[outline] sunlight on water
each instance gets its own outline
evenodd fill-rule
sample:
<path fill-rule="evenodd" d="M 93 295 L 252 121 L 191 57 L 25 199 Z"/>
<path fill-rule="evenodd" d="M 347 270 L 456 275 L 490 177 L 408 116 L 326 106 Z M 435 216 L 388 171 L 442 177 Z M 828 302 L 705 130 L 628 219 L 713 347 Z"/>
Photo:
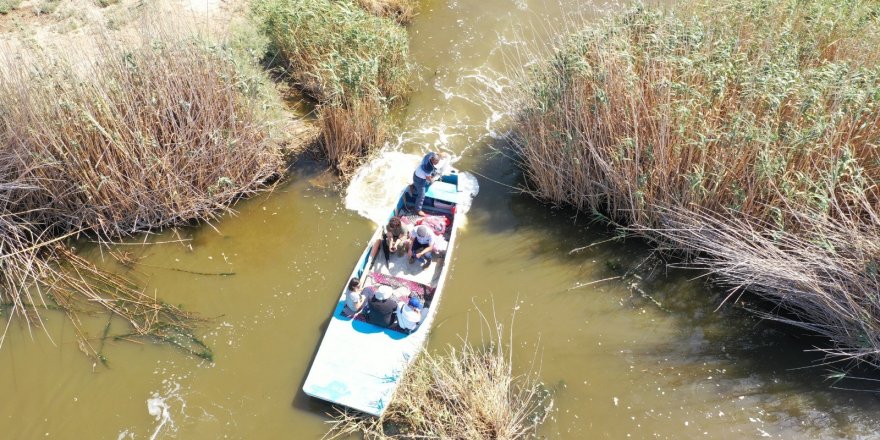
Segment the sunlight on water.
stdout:
<path fill-rule="evenodd" d="M 345 198 L 345 204 L 346 208 L 357 212 L 377 225 L 385 224 L 390 211 L 398 200 L 402 190 L 412 182 L 413 171 L 421 160 L 421 156 L 394 151 L 386 151 L 361 167 L 351 181 L 346 191 Z M 475 176 L 463 171 L 459 176 L 459 189 L 470 195 L 459 205 L 458 212 L 465 213 L 470 208 L 471 202 L 479 190 L 479 185 Z M 459 157 L 451 157 L 438 165 L 446 174 Z"/>
<path fill-rule="evenodd" d="M 378 225 L 385 223 L 391 210 L 398 199 L 402 190 L 412 182 L 412 174 L 421 159 L 419 155 L 391 151 L 383 153 L 378 157 L 361 167 L 351 181 L 346 191 L 345 200 L 346 208 L 357 212 L 362 216 L 369 219 Z"/>

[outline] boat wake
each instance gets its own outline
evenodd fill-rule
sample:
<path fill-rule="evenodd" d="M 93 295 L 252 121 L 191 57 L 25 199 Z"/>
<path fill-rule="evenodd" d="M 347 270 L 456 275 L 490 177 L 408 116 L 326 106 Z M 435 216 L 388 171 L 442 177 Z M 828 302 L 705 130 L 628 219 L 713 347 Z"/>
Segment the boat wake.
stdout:
<path fill-rule="evenodd" d="M 377 225 L 381 225 L 386 222 L 389 212 L 397 202 L 401 191 L 404 187 L 412 182 L 412 173 L 422 158 L 420 155 L 403 153 L 398 151 L 386 151 L 360 168 L 351 181 L 346 191 L 345 200 L 346 208 L 357 212 Z M 458 212 L 463 214 L 469 209 L 473 198 L 479 192 L 479 186 L 476 178 L 468 172 L 460 172 L 459 177 L 459 189 L 471 195 L 458 204 Z M 444 164 L 447 168 L 457 161 L 459 157 L 452 157 Z"/>
<path fill-rule="evenodd" d="M 153 392 L 151 397 L 146 400 L 148 414 L 153 417 L 157 423 L 149 436 L 149 440 L 155 440 L 161 437 L 168 437 L 164 434 L 169 434 L 173 437 L 177 429 L 175 421 L 172 417 L 172 413 L 179 414 L 185 417 L 186 402 L 181 394 L 181 386 L 176 380 L 170 379 L 162 380 L 163 388 L 162 392 Z M 120 431 L 116 440 L 122 440 L 140 438 L 136 433 L 134 429 L 131 428 Z"/>
<path fill-rule="evenodd" d="M 351 181 L 347 189 L 345 197 L 345 204 L 346 208 L 357 212 L 377 225 L 385 224 L 390 210 L 398 200 L 401 190 L 412 181 L 412 173 L 422 158 L 418 155 L 392 151 L 382 153 L 377 157 L 361 167 Z"/>

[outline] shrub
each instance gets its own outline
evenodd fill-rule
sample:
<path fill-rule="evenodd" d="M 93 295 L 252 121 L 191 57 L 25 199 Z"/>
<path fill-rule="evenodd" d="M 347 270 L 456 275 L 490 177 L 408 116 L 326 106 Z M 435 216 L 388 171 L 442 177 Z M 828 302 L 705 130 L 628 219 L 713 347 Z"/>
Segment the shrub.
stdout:
<path fill-rule="evenodd" d="M 0 15 L 5 15 L 15 9 L 19 7 L 21 0 L 0 0 Z"/>

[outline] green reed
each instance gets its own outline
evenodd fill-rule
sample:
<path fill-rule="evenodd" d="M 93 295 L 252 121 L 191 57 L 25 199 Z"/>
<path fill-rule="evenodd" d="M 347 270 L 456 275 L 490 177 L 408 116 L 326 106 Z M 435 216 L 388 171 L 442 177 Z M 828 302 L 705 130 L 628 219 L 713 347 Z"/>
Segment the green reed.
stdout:
<path fill-rule="evenodd" d="M 255 0 L 253 4 L 254 15 L 286 68 L 286 74 L 297 87 L 320 103 L 318 112 L 319 124 L 324 128 L 321 145 L 332 166 L 343 172 L 351 171 L 359 159 L 380 145 L 384 138 L 386 113 L 393 104 L 400 102 L 409 91 L 409 79 L 412 69 L 408 61 L 408 37 L 406 31 L 391 19 L 370 14 L 353 1 L 311 0 Z"/>

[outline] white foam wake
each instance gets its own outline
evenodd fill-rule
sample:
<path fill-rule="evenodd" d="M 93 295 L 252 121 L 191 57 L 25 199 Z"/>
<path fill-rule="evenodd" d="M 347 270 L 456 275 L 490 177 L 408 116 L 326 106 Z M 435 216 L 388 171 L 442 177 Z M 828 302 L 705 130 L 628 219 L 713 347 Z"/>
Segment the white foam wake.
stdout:
<path fill-rule="evenodd" d="M 378 157 L 361 167 L 351 181 L 346 191 L 345 202 L 346 208 L 355 211 L 379 225 L 385 223 L 390 211 L 398 199 L 403 188 L 412 182 L 412 173 L 422 158 L 417 155 L 391 151 L 382 153 Z"/>
<path fill-rule="evenodd" d="M 412 183 L 412 175 L 423 156 L 393 151 L 386 151 L 368 163 L 361 167 L 351 181 L 346 191 L 345 200 L 346 208 L 357 212 L 364 217 L 369 219 L 377 225 L 381 225 L 386 221 L 390 211 L 398 200 L 401 192 L 408 184 Z M 458 212 L 465 213 L 469 209 L 472 199 L 480 189 L 475 177 L 469 173 L 463 172 L 459 174 L 459 189 L 470 194 L 469 198 L 459 203 Z M 447 170 L 460 158 L 451 157 L 439 165 L 442 170 Z"/>
<path fill-rule="evenodd" d="M 159 422 L 149 439 L 154 440 L 159 436 L 166 424 L 172 429 L 174 428 L 174 422 L 171 416 L 171 407 L 169 404 L 169 399 L 176 399 L 180 401 L 182 406 L 186 406 L 182 399 L 179 395 L 179 391 L 181 387 L 179 383 L 166 380 L 162 382 L 167 386 L 163 396 L 158 393 L 153 393 L 152 397 L 147 400 L 147 407 L 148 413 L 152 416 Z"/>

